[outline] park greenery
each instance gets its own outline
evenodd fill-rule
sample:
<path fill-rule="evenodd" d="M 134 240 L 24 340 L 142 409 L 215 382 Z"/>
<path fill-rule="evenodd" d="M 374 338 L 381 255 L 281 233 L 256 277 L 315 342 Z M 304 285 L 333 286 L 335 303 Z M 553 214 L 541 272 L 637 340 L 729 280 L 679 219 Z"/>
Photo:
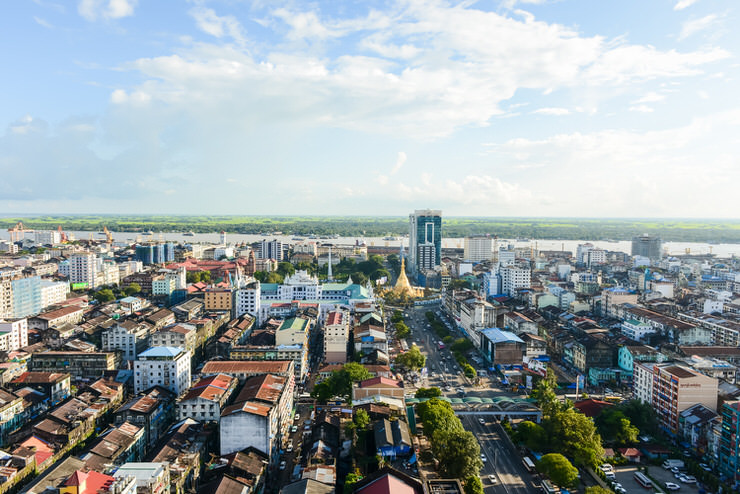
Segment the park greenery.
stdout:
<path fill-rule="evenodd" d="M 160 232 L 182 232 L 211 233 L 223 230 L 229 233 L 258 234 L 273 234 L 278 231 L 289 235 L 335 235 L 355 237 L 381 237 L 389 234 L 400 235 L 408 233 L 408 218 L 401 216 L 392 217 L 300 216 L 230 216 L 108 215 L 49 215 L 33 217 L 0 217 L 0 228 L 10 228 L 20 221 L 28 228 L 49 230 L 61 225 L 66 231 L 99 231 L 104 226 L 115 232 L 143 232 L 149 230 Z M 445 237 L 461 237 L 474 234 L 495 234 L 502 238 L 515 238 L 522 237 L 538 239 L 589 240 L 609 239 L 622 240 L 647 232 L 658 235 L 666 241 L 697 241 L 740 242 L 740 221 L 726 220 L 647 219 L 551 218 L 443 217 L 443 229 Z"/>
<path fill-rule="evenodd" d="M 131 296 L 140 293 L 142 289 L 140 285 L 137 283 L 132 283 L 122 290 L 126 296 Z"/>
<path fill-rule="evenodd" d="M 612 491 L 603 487 L 599 486 L 591 486 L 586 488 L 585 493 L 586 494 L 612 494 Z"/>
<path fill-rule="evenodd" d="M 206 270 L 207 271 L 191 271 L 186 273 L 186 279 L 187 283 L 196 283 L 200 282 L 209 283 L 211 282 L 211 272 Z"/>
<path fill-rule="evenodd" d="M 334 397 L 340 397 L 346 401 L 351 403 L 352 387 L 354 383 L 368 379 L 372 377 L 369 371 L 361 364 L 354 362 L 346 363 L 340 370 L 333 371 L 328 378 L 315 385 L 310 395 L 320 403 L 325 403 L 329 401 Z"/>
<path fill-rule="evenodd" d="M 554 390 L 556 385 L 554 373 L 548 372 L 547 377 L 540 380 L 532 393 L 542 411 L 542 423 L 538 424 L 523 422 L 511 438 L 522 445 L 533 446 L 531 449 L 544 453 L 557 452 L 572 460 L 575 465 L 593 467 L 597 465 L 603 457 L 602 441 L 594 423 L 590 418 L 574 409 L 571 401 L 560 402 Z"/>
<path fill-rule="evenodd" d="M 438 398 L 432 398 L 417 405 L 417 411 L 424 427 L 424 434 L 430 439 L 434 456 L 439 461 L 440 471 L 448 478 L 470 479 L 478 476 L 483 465 L 480 456 L 480 447 L 476 438 L 471 432 L 464 429 L 462 424 L 455 414 L 450 404 Z"/>

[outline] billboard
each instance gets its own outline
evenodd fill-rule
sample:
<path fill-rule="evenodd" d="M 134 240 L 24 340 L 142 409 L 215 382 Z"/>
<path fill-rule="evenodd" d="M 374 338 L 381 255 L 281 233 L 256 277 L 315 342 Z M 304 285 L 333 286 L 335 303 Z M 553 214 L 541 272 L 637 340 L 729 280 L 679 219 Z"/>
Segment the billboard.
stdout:
<path fill-rule="evenodd" d="M 76 283 L 71 283 L 71 289 L 74 291 L 82 290 L 86 290 L 88 287 L 88 283 L 86 282 L 74 282 Z"/>

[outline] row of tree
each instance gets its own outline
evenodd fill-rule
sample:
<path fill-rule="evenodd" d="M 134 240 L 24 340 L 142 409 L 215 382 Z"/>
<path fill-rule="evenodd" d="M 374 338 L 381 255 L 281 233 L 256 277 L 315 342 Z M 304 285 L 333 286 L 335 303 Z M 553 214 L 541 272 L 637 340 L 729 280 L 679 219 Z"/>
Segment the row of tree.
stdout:
<path fill-rule="evenodd" d="M 352 391 L 353 383 L 362 381 L 371 378 L 372 374 L 361 364 L 354 362 L 346 363 L 341 369 L 332 372 L 330 376 L 314 386 L 310 395 L 320 403 L 325 403 L 334 397 L 338 397 L 351 404 Z"/>
<path fill-rule="evenodd" d="M 465 430 L 448 402 L 436 398 L 432 398 L 417 405 L 417 411 L 424 426 L 424 433 L 430 439 L 434 456 L 439 462 L 440 469 L 446 478 L 457 478 L 464 479 L 466 494 L 479 494 L 483 492 L 479 474 L 483 465 L 480 456 L 480 446 L 472 432 Z M 436 394 L 435 392 L 426 390 L 421 395 Z"/>

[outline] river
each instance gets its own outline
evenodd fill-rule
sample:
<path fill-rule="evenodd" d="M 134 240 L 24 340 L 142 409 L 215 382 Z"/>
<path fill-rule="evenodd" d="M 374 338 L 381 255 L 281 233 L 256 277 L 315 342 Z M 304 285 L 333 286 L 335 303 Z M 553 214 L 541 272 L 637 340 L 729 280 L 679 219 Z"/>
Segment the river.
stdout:
<path fill-rule="evenodd" d="M 322 243 L 351 244 L 364 241 L 369 246 L 399 247 L 402 239 L 386 240 L 381 237 L 341 237 L 329 239 L 325 238 L 310 239 L 306 237 L 298 237 L 286 235 L 276 235 L 268 236 L 257 234 L 227 234 L 227 243 L 251 243 L 266 239 L 277 239 L 285 243 L 295 243 L 301 239 L 317 241 Z M 597 247 L 612 251 L 631 252 L 631 241 L 569 240 L 541 240 L 499 239 L 499 246 L 511 244 L 517 247 L 530 247 L 533 243 L 537 250 L 566 250 L 575 254 L 578 245 L 589 241 Z M 115 242 L 122 242 L 147 241 L 156 241 L 161 240 L 179 242 L 219 243 L 219 233 L 196 234 L 189 236 L 179 233 L 156 233 L 147 236 L 136 232 L 111 232 Z M 670 255 L 686 254 L 688 250 L 692 254 L 714 254 L 718 257 L 729 257 L 740 254 L 740 244 L 714 244 L 691 242 L 664 242 L 663 249 Z M 464 238 L 442 238 L 443 248 L 463 248 Z M 74 231 L 72 234 L 78 239 L 86 239 L 93 233 L 94 238 L 101 239 L 102 235 L 94 232 Z M 9 239 L 9 232 L 1 230 L 0 239 Z M 408 246 L 408 239 L 406 238 L 403 245 Z M 33 234 L 29 232 L 28 237 L 33 239 Z"/>

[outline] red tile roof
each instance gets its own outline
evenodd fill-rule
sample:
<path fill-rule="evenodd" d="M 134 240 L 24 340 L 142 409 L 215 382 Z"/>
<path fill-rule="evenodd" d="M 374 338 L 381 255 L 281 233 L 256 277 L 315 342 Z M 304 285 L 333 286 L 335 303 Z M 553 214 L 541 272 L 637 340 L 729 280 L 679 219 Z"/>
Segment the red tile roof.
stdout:
<path fill-rule="evenodd" d="M 355 490 L 355 494 L 416 494 L 417 490 L 407 484 L 397 477 L 391 474 L 387 474 L 362 487 Z"/>
<path fill-rule="evenodd" d="M 369 379 L 368 379 L 359 383 L 359 388 L 364 388 L 381 385 L 381 386 L 401 388 L 402 386 L 400 381 L 395 380 L 379 376 Z"/>
<path fill-rule="evenodd" d="M 582 413 L 588 417 L 594 417 L 598 415 L 603 409 L 614 405 L 608 402 L 599 400 L 591 399 L 587 399 L 575 403 L 573 406 Z"/>

